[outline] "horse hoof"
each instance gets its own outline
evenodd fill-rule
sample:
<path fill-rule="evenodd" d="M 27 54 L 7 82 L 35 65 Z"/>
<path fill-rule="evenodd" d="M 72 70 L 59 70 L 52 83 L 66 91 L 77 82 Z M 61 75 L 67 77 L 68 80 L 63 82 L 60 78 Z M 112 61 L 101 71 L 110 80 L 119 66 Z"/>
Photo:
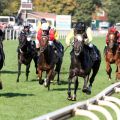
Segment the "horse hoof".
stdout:
<path fill-rule="evenodd" d="M 44 86 L 47 87 L 48 87 L 48 84 L 47 79 L 44 79 Z"/>
<path fill-rule="evenodd" d="M 76 97 L 72 97 L 72 101 L 76 101 Z"/>
<path fill-rule="evenodd" d="M 88 95 L 92 94 L 91 93 L 91 91 L 87 90 L 86 93 Z"/>
<path fill-rule="evenodd" d="M 43 85 L 44 81 L 43 80 L 39 80 L 39 84 L 42 85 Z"/>
<path fill-rule="evenodd" d="M 87 88 L 83 88 L 82 91 L 82 92 L 86 93 L 88 91 Z"/>
<path fill-rule="evenodd" d="M 67 99 L 71 101 L 72 99 L 72 97 L 70 95 Z"/>

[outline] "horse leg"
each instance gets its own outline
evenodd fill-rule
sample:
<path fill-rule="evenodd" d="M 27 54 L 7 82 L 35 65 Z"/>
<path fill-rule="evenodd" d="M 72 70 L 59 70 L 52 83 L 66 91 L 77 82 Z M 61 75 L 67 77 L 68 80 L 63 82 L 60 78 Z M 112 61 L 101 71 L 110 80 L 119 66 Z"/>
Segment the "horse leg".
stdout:
<path fill-rule="evenodd" d="M 50 90 L 50 83 L 53 70 L 54 69 L 52 69 L 48 71 L 47 76 L 47 77 L 44 82 L 44 86 L 49 88 L 47 89 Z"/>
<path fill-rule="evenodd" d="M 87 91 L 87 86 L 89 78 L 89 75 L 86 75 L 84 78 L 84 83 L 83 87 L 82 92 L 86 93 Z"/>
<path fill-rule="evenodd" d="M 1 72 L 0 75 L 0 89 L 4 88 L 2 86 L 1 76 Z"/>
<path fill-rule="evenodd" d="M 60 77 L 60 72 L 62 63 L 62 59 L 61 61 L 60 59 L 56 65 L 55 71 L 58 73 L 57 80 L 57 84 L 60 85 L 61 84 L 60 79 L 59 75 Z"/>
<path fill-rule="evenodd" d="M 30 65 L 29 63 L 27 66 L 26 64 L 26 81 L 28 81 L 29 72 L 31 71 L 29 71 Z"/>
<path fill-rule="evenodd" d="M 74 93 L 72 97 L 72 101 L 76 101 L 76 94 L 78 87 L 78 83 L 79 85 L 78 80 L 78 76 L 75 76 L 74 79 Z"/>
<path fill-rule="evenodd" d="M 120 65 L 118 63 L 116 73 L 116 80 L 117 82 L 120 78 Z"/>
<path fill-rule="evenodd" d="M 17 82 L 19 82 L 19 78 L 21 73 L 21 64 L 22 63 L 18 62 L 18 73 Z"/>
<path fill-rule="evenodd" d="M 2 86 L 2 81 L 0 81 L 0 89 L 4 88 Z"/>
<path fill-rule="evenodd" d="M 109 78 L 108 78 L 110 82 L 111 79 L 111 75 L 112 69 L 109 62 L 106 62 L 106 71 L 108 75 Z"/>
<path fill-rule="evenodd" d="M 38 59 L 36 55 L 34 58 L 33 58 L 36 70 L 36 74 L 38 74 L 37 67 L 37 63 Z"/>
<path fill-rule="evenodd" d="M 72 72 L 71 71 L 73 70 L 71 70 L 69 74 L 68 81 L 68 98 L 66 99 L 71 100 L 72 100 L 71 91 L 72 77 L 73 79 Z"/>
<path fill-rule="evenodd" d="M 39 83 L 41 86 L 44 82 L 44 80 L 42 80 L 42 70 L 38 70 L 38 77 Z"/>
<path fill-rule="evenodd" d="M 90 78 L 90 82 L 89 80 L 90 83 L 87 90 L 86 94 L 91 94 L 92 85 L 94 81 L 95 77 L 98 72 L 100 65 L 100 61 L 97 65 L 96 62 L 93 67 L 93 72 L 91 77 Z"/>

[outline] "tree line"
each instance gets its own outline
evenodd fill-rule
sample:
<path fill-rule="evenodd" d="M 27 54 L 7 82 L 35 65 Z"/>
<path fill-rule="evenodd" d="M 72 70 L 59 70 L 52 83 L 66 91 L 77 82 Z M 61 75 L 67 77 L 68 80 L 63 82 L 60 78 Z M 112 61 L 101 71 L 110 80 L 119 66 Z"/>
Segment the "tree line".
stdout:
<path fill-rule="evenodd" d="M 113 23 L 120 22 L 120 16 L 119 12 L 120 6 L 120 0 L 32 0 L 33 4 L 33 11 L 42 12 L 47 12 L 59 14 L 70 15 L 72 16 L 72 20 L 75 21 L 79 20 L 86 21 L 91 21 L 92 19 L 92 15 L 95 14 L 93 15 L 97 14 L 98 10 L 102 9 L 106 12 L 108 16 L 108 20 Z M 0 0 L 0 15 L 16 15 L 19 9 L 20 5 L 20 0 Z M 101 9 L 96 9 L 96 7 L 97 6 Z"/>

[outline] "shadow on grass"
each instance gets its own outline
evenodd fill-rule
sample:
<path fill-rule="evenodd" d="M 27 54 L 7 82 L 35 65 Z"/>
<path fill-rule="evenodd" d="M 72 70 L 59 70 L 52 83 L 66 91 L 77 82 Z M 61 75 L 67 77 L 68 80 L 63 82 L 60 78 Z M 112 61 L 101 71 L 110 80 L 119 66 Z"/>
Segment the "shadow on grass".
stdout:
<path fill-rule="evenodd" d="M 67 91 L 69 89 L 67 88 L 53 88 L 53 91 Z M 81 88 L 76 89 L 79 90 L 81 90 Z M 74 90 L 72 87 L 71 90 Z"/>
<path fill-rule="evenodd" d="M 3 93 L 1 94 L 0 92 L 0 97 L 4 96 L 5 97 L 16 97 L 20 96 L 23 97 L 30 96 L 34 96 L 34 94 L 29 94 L 17 93 Z"/>
<path fill-rule="evenodd" d="M 4 74 L 17 74 L 18 72 L 19 71 L 14 71 L 2 70 L 1 73 Z M 26 73 L 22 71 L 21 71 L 21 73 Z"/>

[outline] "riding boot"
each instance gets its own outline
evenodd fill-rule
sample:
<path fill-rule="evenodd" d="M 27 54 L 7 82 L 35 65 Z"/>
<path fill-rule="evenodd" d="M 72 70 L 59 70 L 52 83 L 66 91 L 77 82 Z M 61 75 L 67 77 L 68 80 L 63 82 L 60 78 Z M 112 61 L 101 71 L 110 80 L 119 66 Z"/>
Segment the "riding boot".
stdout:
<path fill-rule="evenodd" d="M 98 58 L 98 56 L 92 43 L 90 43 L 89 46 L 90 55 L 93 61 L 96 61 Z"/>

